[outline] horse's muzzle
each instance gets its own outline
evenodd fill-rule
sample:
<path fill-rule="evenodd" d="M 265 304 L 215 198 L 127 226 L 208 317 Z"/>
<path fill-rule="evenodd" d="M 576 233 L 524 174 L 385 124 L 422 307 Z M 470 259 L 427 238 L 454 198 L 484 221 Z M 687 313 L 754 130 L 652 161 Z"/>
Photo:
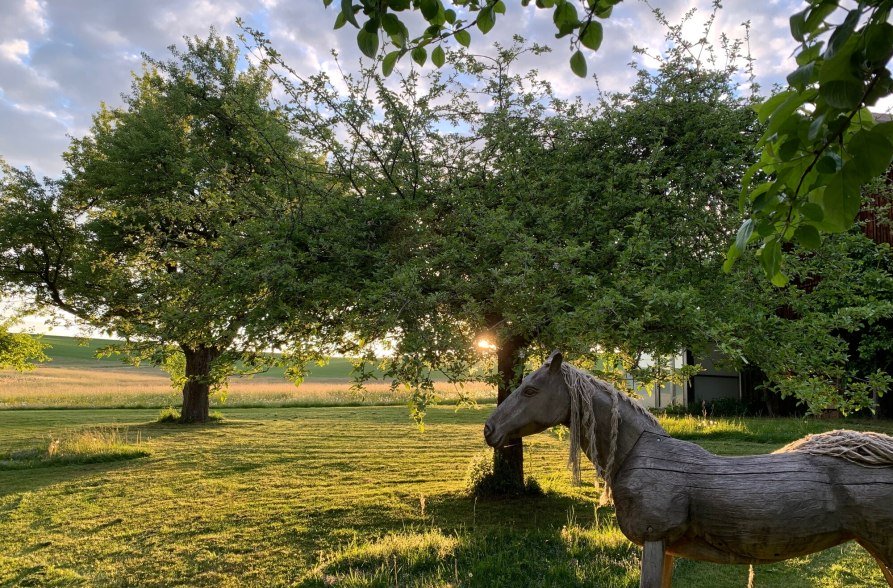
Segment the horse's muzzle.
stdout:
<path fill-rule="evenodd" d="M 502 439 L 494 438 L 495 429 L 488 420 L 484 427 L 484 437 L 487 444 L 492 447 L 498 447 Z"/>

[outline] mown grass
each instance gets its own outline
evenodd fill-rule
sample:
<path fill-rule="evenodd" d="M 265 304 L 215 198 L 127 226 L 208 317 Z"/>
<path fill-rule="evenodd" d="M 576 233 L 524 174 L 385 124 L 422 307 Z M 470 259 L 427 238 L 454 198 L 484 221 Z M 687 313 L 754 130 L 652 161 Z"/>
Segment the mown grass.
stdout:
<path fill-rule="evenodd" d="M 639 550 L 621 537 L 610 508 L 593 509 L 594 487 L 572 487 L 566 467 L 566 443 L 549 434 L 534 435 L 526 445 L 527 469 L 546 491 L 545 497 L 476 501 L 464 492 L 467 465 L 482 451 L 481 426 L 491 407 L 475 410 L 431 409 L 424 434 L 411 424 L 403 407 L 223 409 L 223 422 L 199 427 L 154 423 L 158 410 L 0 411 L 0 453 L 35 446 L 51 431 L 78 431 L 105 426 L 124 427 L 141 436 L 141 445 L 151 456 L 136 460 L 0 472 L 0 585 L 169 586 L 638 586 Z M 883 580 L 870 557 L 850 543 L 816 555 L 756 569 L 757 587 L 880 586 Z M 870 428 L 893 433 L 889 422 L 745 421 L 663 422 L 714 450 L 750 448 L 768 452 L 799 436 L 804 428 Z M 679 561 L 674 585 L 695 588 L 744 587 L 748 568 Z"/>

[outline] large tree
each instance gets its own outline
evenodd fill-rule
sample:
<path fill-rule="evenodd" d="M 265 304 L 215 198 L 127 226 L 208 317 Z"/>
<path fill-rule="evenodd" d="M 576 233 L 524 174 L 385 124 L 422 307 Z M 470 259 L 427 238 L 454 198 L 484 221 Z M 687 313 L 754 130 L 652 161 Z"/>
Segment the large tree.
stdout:
<path fill-rule="evenodd" d="M 741 208 L 749 214 L 727 254 L 730 265 L 750 243 L 760 243 L 758 254 L 766 275 L 778 286 L 788 282 L 782 270 L 782 244 L 792 240 L 809 247 L 818 247 L 822 233 L 843 232 L 853 224 L 860 205 L 859 186 L 887 169 L 893 157 L 893 122 L 876 124 L 867 108 L 893 92 L 893 79 L 888 65 L 893 53 L 893 26 L 889 21 L 893 0 L 867 0 L 847 3 L 836 0 L 808 0 L 806 7 L 790 17 L 790 32 L 800 46 L 796 56 L 798 68 L 787 77 L 788 87 L 776 93 L 758 108 L 766 127 L 759 144 L 762 154 L 742 183 Z M 442 44 L 451 38 L 468 48 L 474 28 L 486 36 L 506 10 L 504 0 L 364 0 L 340 2 L 335 24 L 336 29 L 349 23 L 358 29 L 356 41 L 365 55 L 376 59 L 382 39 L 390 43 L 381 62 L 384 73 L 389 73 L 400 58 L 408 54 L 421 65 L 429 56 L 437 67 L 443 64 Z M 570 69 L 580 77 L 587 75 L 585 51 L 597 51 L 603 41 L 603 26 L 620 0 L 536 0 L 535 7 L 551 11 L 558 37 L 569 38 L 571 50 Z M 412 34 L 403 20 L 405 11 L 419 11 L 425 22 L 424 31 Z M 682 40 L 684 48 L 692 43 Z"/>
<path fill-rule="evenodd" d="M 353 194 L 360 240 L 367 243 L 355 282 L 358 293 L 344 320 L 368 350 L 375 343 L 391 348 L 382 361 L 386 376 L 411 386 L 419 416 L 433 397 L 432 375 L 441 371 L 457 382 L 479 377 L 477 343 L 484 339 L 496 348 L 493 376 L 501 402 L 516 385 L 528 359 L 559 345 L 611 377 L 634 371 L 645 381 L 669 377 L 667 370 L 636 370 L 641 355 L 674 352 L 684 345 L 707 346 L 712 306 L 723 303 L 708 294 L 722 261 L 722 243 L 732 232 L 736 186 L 751 157 L 756 128 L 752 114 L 729 85 L 729 72 L 711 72 L 677 52 L 655 76 L 643 71 L 636 89 L 595 109 L 556 99 L 534 73 L 518 76 L 510 71 L 522 48 L 500 48 L 495 58 L 481 58 L 461 51 L 443 56 L 451 66 L 423 81 L 414 73 L 391 86 L 371 71 L 365 77 L 344 79 L 345 96 L 323 76 L 292 86 L 293 102 L 308 140 L 330 145 L 331 170 Z M 524 482 L 521 444 L 496 453 L 496 464 L 515 489 Z M 272 68 L 286 71 L 274 52 Z"/>
<path fill-rule="evenodd" d="M 0 279 L 41 304 L 69 312 L 95 328 L 126 339 L 118 349 L 134 361 L 149 360 L 170 370 L 183 392 L 182 421 L 206 422 L 211 388 L 223 385 L 231 373 L 264 360 L 270 333 L 253 327 L 269 315 L 273 294 L 268 286 L 277 269 L 266 264 L 274 256 L 287 254 L 270 245 L 281 233 L 293 235 L 300 231 L 313 168 L 318 166 L 289 135 L 286 116 L 271 103 L 272 84 L 263 70 L 252 66 L 240 70 L 239 52 L 233 41 L 212 34 L 206 39 L 187 39 L 185 52 L 172 47 L 173 59 L 160 61 L 148 58 L 120 108 L 102 107 L 88 135 L 74 140 L 65 156 L 67 168 L 62 180 L 38 180 L 30 171 L 4 167 L 0 195 Z"/>

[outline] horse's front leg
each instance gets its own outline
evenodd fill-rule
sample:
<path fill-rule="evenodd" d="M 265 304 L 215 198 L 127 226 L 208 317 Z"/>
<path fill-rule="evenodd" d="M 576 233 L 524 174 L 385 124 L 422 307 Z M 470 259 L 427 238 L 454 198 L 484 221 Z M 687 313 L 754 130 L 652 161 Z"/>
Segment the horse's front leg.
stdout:
<path fill-rule="evenodd" d="M 644 543 L 641 571 L 640 588 L 670 588 L 672 583 L 673 561 L 673 556 L 666 553 L 665 546 L 663 541 L 650 541 Z"/>

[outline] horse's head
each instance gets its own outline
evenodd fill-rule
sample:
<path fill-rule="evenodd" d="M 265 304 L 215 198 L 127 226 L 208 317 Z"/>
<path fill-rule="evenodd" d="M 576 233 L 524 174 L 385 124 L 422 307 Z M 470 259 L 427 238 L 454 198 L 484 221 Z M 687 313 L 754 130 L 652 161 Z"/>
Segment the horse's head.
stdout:
<path fill-rule="evenodd" d="M 555 351 L 540 368 L 526 376 L 515 390 L 499 405 L 486 422 L 484 429 L 485 440 L 491 447 L 499 447 L 514 439 L 540 432 L 558 424 L 568 424 L 571 406 L 570 398 L 563 376 L 561 366 L 563 358 L 560 352 Z"/>

